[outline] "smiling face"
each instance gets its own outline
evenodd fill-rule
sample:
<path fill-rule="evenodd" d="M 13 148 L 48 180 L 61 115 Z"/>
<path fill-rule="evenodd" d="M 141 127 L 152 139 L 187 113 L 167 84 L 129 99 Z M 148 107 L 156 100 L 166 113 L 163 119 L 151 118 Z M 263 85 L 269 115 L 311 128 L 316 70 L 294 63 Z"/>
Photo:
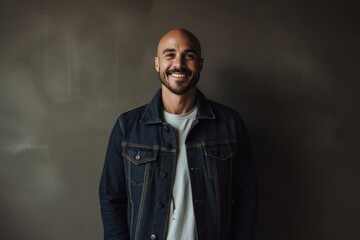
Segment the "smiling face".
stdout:
<path fill-rule="evenodd" d="M 177 95 L 182 95 L 188 92 L 190 89 L 195 88 L 200 76 L 203 63 L 203 59 L 201 57 L 201 49 L 200 44 L 196 37 L 188 31 L 181 29 L 174 29 L 166 34 L 160 41 L 158 46 L 157 57 L 154 58 L 155 62 L 155 68 L 159 74 L 160 80 L 164 88 Z"/>

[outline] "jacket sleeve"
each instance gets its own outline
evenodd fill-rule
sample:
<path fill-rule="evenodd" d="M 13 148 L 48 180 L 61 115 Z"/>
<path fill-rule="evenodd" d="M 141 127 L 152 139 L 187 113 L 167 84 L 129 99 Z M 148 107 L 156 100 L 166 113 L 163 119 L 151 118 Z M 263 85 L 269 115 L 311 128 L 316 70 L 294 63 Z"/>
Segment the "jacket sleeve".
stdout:
<path fill-rule="evenodd" d="M 231 222 L 231 228 L 230 233 L 231 239 L 244 240 L 255 240 L 255 235 L 257 215 L 258 194 L 257 187 L 257 182 L 255 164 L 252 158 L 250 142 L 246 128 L 239 115 L 237 115 L 237 121 L 238 147 L 237 158 L 233 165 L 232 201 Z"/>
<path fill-rule="evenodd" d="M 104 232 L 104 240 L 125 240 L 129 239 L 129 233 L 127 221 L 127 200 L 125 174 L 122 152 L 122 140 L 123 134 L 121 130 L 121 120 L 120 119 L 115 123 L 110 136 L 106 154 L 102 173 L 100 181 L 99 191 L 100 203 Z"/>

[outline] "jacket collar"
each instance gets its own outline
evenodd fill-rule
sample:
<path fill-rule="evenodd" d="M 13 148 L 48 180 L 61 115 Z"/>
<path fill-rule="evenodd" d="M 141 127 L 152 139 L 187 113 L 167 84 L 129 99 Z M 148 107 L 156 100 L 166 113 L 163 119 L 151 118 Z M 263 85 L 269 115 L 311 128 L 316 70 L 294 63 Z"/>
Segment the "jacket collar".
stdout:
<path fill-rule="evenodd" d="M 163 111 L 162 98 L 162 93 L 160 88 L 156 93 L 151 101 L 147 106 L 144 112 L 140 121 L 140 123 L 148 124 L 152 124 L 159 123 L 163 122 L 162 111 Z M 196 120 L 201 119 L 215 119 L 215 116 L 208 101 L 201 91 L 197 89 L 197 103 L 196 103 L 198 111 L 197 113 Z"/>

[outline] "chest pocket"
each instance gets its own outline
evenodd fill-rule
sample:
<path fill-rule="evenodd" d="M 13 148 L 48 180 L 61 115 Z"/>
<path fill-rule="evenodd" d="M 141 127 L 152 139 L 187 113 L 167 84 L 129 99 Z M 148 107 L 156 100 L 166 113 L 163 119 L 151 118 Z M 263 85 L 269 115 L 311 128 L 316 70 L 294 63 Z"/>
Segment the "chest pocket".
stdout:
<path fill-rule="evenodd" d="M 237 151 L 237 143 L 226 143 L 224 144 L 215 144 L 204 146 L 205 157 L 206 157 L 208 169 L 209 174 L 212 179 L 221 183 L 227 184 L 230 179 L 232 171 L 232 158 L 236 155 Z"/>
<path fill-rule="evenodd" d="M 146 147 L 132 146 L 126 145 L 128 146 L 123 146 L 123 151 L 122 156 L 128 161 L 125 161 L 127 178 L 130 180 L 133 186 L 139 186 L 146 185 L 150 181 L 151 181 L 154 170 L 155 162 L 157 158 L 158 149 L 148 148 Z"/>

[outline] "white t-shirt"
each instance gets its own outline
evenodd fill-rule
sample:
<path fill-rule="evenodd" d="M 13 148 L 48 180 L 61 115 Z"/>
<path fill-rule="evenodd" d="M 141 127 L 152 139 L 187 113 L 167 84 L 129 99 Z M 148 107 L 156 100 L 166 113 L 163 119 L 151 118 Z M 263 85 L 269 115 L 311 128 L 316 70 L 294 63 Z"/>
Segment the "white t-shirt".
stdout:
<path fill-rule="evenodd" d="M 196 118 L 197 108 L 195 107 L 187 113 L 178 115 L 169 113 L 164 110 L 164 118 L 167 123 L 171 125 L 175 134 L 177 142 L 177 159 L 175 177 L 172 192 L 172 197 L 168 222 L 167 240 L 193 240 L 197 239 L 195 217 L 193 206 L 193 202 L 191 189 L 191 185 L 185 144 L 186 137 L 192 125 Z"/>

